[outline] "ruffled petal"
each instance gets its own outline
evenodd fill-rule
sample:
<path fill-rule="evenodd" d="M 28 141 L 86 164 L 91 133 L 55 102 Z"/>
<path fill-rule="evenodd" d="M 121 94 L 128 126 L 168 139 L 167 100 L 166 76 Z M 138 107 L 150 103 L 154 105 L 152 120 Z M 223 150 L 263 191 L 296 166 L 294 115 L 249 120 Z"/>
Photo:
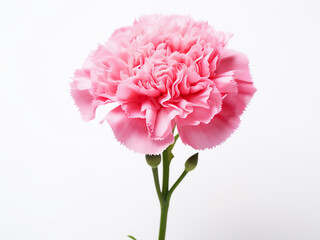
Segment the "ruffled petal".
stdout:
<path fill-rule="evenodd" d="M 161 140 L 153 140 L 149 138 L 145 119 L 133 118 L 128 118 L 124 111 L 119 106 L 114 109 L 107 114 L 106 119 L 110 125 L 118 141 L 122 143 L 130 149 L 134 150 L 136 152 L 146 154 L 159 154 L 168 146 L 174 141 L 173 134 L 168 135 L 165 139 Z"/>
<path fill-rule="evenodd" d="M 116 94 L 118 101 L 123 102 L 131 101 L 134 100 L 139 101 L 141 102 L 149 97 L 158 97 L 161 93 L 158 89 L 152 88 L 147 89 L 142 86 L 139 86 L 139 78 L 137 77 L 131 77 L 121 82 L 118 86 L 117 92 Z"/>
<path fill-rule="evenodd" d="M 150 154 L 159 153 L 173 142 L 172 128 L 177 125 L 182 141 L 198 149 L 210 148 L 223 142 L 238 127 L 241 115 L 255 91 L 248 68 L 248 61 L 245 55 L 224 48 L 229 38 L 228 34 L 217 32 L 205 22 L 195 22 L 190 17 L 174 16 L 151 15 L 136 21 L 133 26 L 119 29 L 111 37 L 105 45 L 99 45 L 97 49 L 91 53 L 81 69 L 76 71 L 71 86 L 71 93 L 79 109 L 84 120 L 92 120 L 95 116 L 96 106 L 116 101 L 120 106 L 111 111 L 106 117 L 114 132 L 117 139 L 129 148 L 137 152 Z"/>
<path fill-rule="evenodd" d="M 90 70 L 88 69 L 80 69 L 75 71 L 73 80 L 75 80 L 71 83 L 71 87 L 74 88 L 81 90 L 90 89 L 92 85 L 90 77 Z"/>
<path fill-rule="evenodd" d="M 218 65 L 217 73 L 221 75 L 224 73 L 231 71 L 234 73 L 234 79 L 237 85 L 238 90 L 227 93 L 222 104 L 222 110 L 216 115 L 213 118 L 208 124 L 202 123 L 196 126 L 186 125 L 183 126 L 177 123 L 177 128 L 183 143 L 187 144 L 196 149 L 202 149 L 211 148 L 220 144 L 226 140 L 238 127 L 240 123 L 240 117 L 256 90 L 252 83 L 248 65 L 248 61 L 245 55 L 236 52 L 232 50 L 231 51 L 227 50 L 223 55 L 219 67 Z"/>
<path fill-rule="evenodd" d="M 93 97 L 89 92 L 89 90 L 85 90 L 71 89 L 71 94 L 74 99 L 77 106 L 78 107 L 82 117 L 84 121 L 88 121 L 93 119 L 95 116 L 95 111 L 97 106 L 93 106 Z"/>
<path fill-rule="evenodd" d="M 253 82 L 252 81 L 250 74 L 249 69 L 248 63 L 249 64 L 247 56 L 234 50 L 230 49 L 224 49 L 223 54 L 222 52 L 221 60 L 216 70 L 216 75 L 218 75 L 231 71 L 233 71 L 236 79 L 245 81 L 249 82 Z"/>
<path fill-rule="evenodd" d="M 221 108 L 222 99 L 221 95 L 215 86 L 211 86 L 213 87 L 209 87 L 203 91 L 193 99 L 189 100 L 188 104 L 192 107 L 192 112 L 189 114 L 184 118 L 177 118 L 177 121 L 180 126 L 189 125 L 197 125 L 201 123 L 209 123 L 214 116 L 218 113 L 220 112 Z M 203 98 L 203 102 L 199 101 L 202 97 Z"/>
<path fill-rule="evenodd" d="M 168 135 L 172 135 L 172 127 L 173 129 L 172 121 L 179 113 L 178 111 L 172 108 L 162 108 L 155 112 L 150 111 L 150 119 L 151 120 L 147 119 L 149 129 L 150 137 L 153 139 L 163 139 L 167 137 Z"/>
<path fill-rule="evenodd" d="M 234 80 L 236 83 L 238 89 L 238 93 L 232 91 L 227 94 L 223 101 L 223 105 L 222 109 L 228 108 L 232 108 L 235 114 L 241 115 L 249 102 L 256 91 L 256 89 L 253 85 L 249 69 L 249 62 L 245 54 L 240 53 L 234 50 L 227 49 L 223 52 L 221 61 L 217 69 L 217 74 L 222 76 L 233 71 L 234 75 Z"/>
<path fill-rule="evenodd" d="M 233 93 L 237 93 L 238 92 L 237 85 L 236 81 L 234 79 L 235 77 L 233 71 L 231 71 L 224 73 L 220 74 L 214 78 L 214 81 L 216 86 L 221 94 Z"/>
<path fill-rule="evenodd" d="M 220 144 L 228 138 L 238 126 L 240 122 L 240 118 L 236 116 L 232 118 L 228 117 L 226 118 L 221 115 L 218 115 L 213 118 L 209 124 L 200 123 L 199 125 L 193 126 L 189 125 L 181 126 L 177 124 L 178 131 L 182 142 L 196 149 L 203 150 L 207 148 L 211 148 Z"/>

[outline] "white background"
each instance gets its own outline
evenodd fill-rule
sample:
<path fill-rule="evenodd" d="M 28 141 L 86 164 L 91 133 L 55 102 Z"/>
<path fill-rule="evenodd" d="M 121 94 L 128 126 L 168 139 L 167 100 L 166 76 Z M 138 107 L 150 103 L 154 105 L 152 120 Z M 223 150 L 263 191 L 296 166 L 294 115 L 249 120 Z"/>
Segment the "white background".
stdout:
<path fill-rule="evenodd" d="M 96 120 L 88 123 L 82 121 L 69 93 L 69 86 L 74 70 L 80 67 L 91 49 L 95 49 L 98 43 L 104 43 L 115 29 L 132 24 L 134 19 L 144 14 L 159 13 L 173 13 L 190 15 L 197 20 L 206 20 L 217 29 L 235 33 L 228 46 L 248 54 L 250 65 L 257 92 L 242 118 L 242 124 L 236 133 L 223 145 L 209 151 L 201 152 L 197 169 L 186 177 L 173 196 L 170 208 L 167 235 L 169 240 L 320 240 L 320 91 L 319 4 L 315 1 L 253 1 L 203 0 L 185 1 L 164 0 L 100 1 L 22 1 L 1 0 L 0 11 L 0 240 L 125 240 L 130 233 L 140 240 L 150 240 L 157 239 L 159 220 L 159 208 L 150 169 L 146 164 L 143 155 L 134 153 L 117 143 L 108 124 L 99 125 L 99 121 L 111 107 L 100 108 Z M 172 163 L 171 182 L 183 171 L 184 160 L 196 151 L 179 142 L 174 152 L 176 156 Z"/>

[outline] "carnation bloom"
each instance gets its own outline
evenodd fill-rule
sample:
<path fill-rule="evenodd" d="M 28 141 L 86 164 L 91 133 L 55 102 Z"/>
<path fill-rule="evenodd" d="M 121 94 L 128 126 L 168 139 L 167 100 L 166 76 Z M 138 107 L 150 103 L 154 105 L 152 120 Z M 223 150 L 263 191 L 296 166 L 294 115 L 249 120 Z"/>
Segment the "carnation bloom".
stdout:
<path fill-rule="evenodd" d="M 85 121 L 95 118 L 95 109 L 100 105 L 115 102 L 120 105 L 108 113 L 105 118 L 112 128 L 116 138 L 127 147 L 137 152 L 148 154 L 156 154 L 161 152 L 174 141 L 173 129 L 176 125 L 182 142 L 196 149 L 204 149 L 213 147 L 221 143 L 229 137 L 239 125 L 241 115 L 255 91 L 249 71 L 247 57 L 240 53 L 226 48 L 226 44 L 231 35 L 216 31 L 205 22 L 198 22 L 189 17 L 181 16 L 170 16 L 154 15 L 143 17 L 134 22 L 133 26 L 117 29 L 104 45 L 99 45 L 97 49 L 90 54 L 81 69 L 75 71 L 73 81 L 71 85 L 71 93 Z"/>

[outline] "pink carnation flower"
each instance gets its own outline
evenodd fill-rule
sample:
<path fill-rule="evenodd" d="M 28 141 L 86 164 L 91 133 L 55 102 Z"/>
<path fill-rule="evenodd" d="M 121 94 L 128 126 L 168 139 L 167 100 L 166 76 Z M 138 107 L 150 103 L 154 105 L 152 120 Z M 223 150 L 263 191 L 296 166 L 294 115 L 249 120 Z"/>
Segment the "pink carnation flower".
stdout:
<path fill-rule="evenodd" d="M 216 31 L 205 22 L 197 22 L 189 17 L 153 15 L 140 18 L 131 26 L 116 30 L 107 42 L 91 53 L 85 62 L 82 69 L 75 71 L 73 81 L 71 85 L 71 93 L 85 121 L 95 118 L 95 109 L 100 105 L 115 102 L 120 105 L 107 114 L 105 118 L 111 126 L 118 141 L 135 151 L 146 154 L 158 154 L 174 141 L 172 130 L 176 126 L 182 142 L 196 149 L 202 149 L 211 148 L 221 143 L 229 137 L 239 125 L 241 115 L 255 91 L 249 71 L 247 56 L 224 47 L 231 35 Z"/>

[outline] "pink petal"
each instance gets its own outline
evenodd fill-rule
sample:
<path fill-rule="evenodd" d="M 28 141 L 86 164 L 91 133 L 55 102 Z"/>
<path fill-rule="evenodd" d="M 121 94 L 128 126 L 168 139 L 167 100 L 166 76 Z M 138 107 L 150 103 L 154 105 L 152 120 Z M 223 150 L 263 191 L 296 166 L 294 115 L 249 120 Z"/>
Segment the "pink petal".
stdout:
<path fill-rule="evenodd" d="M 139 86 L 139 78 L 137 77 L 131 77 L 121 82 L 118 86 L 117 92 L 116 95 L 118 100 L 126 102 L 127 101 L 131 101 L 134 99 L 138 100 L 145 99 L 146 99 L 146 95 L 148 97 L 155 97 L 159 96 L 161 92 L 158 89 L 152 88 L 147 89 L 143 87 Z"/>
<path fill-rule="evenodd" d="M 191 146 L 196 149 L 202 149 L 211 148 L 220 144 L 224 141 L 236 130 L 240 123 L 240 117 L 256 90 L 252 83 L 248 67 L 248 61 L 245 55 L 236 52 L 227 50 L 223 56 L 217 70 L 218 75 L 231 71 L 233 71 L 235 75 L 235 79 L 238 89 L 238 93 L 234 92 L 228 93 L 223 100 L 222 106 L 222 110 L 216 115 L 213 118 L 208 124 L 202 123 L 196 126 L 187 125 L 183 126 L 177 123 L 177 126 L 182 142 Z"/>
<path fill-rule="evenodd" d="M 121 80 L 121 76 L 119 75 L 123 74 L 127 75 L 129 74 L 128 69 L 127 63 L 125 63 L 122 59 L 114 57 L 110 57 L 103 61 L 103 63 L 104 65 L 109 68 L 108 73 L 109 73 L 108 76 L 110 79 L 111 80 L 115 81 L 119 81 Z"/>
<path fill-rule="evenodd" d="M 217 75 L 214 79 L 215 84 L 218 89 L 220 93 L 224 94 L 225 93 L 236 93 L 238 92 L 237 85 L 236 81 L 234 79 L 235 77 L 233 71 L 231 71 Z"/>
<path fill-rule="evenodd" d="M 112 129 L 118 141 L 122 143 L 130 149 L 134 150 L 136 152 L 146 154 L 156 154 L 160 153 L 168 146 L 174 141 L 173 134 L 168 135 L 165 139 L 161 140 L 153 140 L 149 138 L 145 119 L 133 118 L 128 118 L 124 111 L 123 111 L 119 105 L 118 107 L 109 112 L 106 118 Z"/>
<path fill-rule="evenodd" d="M 177 121 L 180 126 L 189 125 L 197 125 L 201 123 L 209 123 L 214 116 L 215 115 L 221 110 L 221 106 L 222 100 L 221 96 L 218 90 L 213 86 L 212 85 L 213 89 L 209 87 L 207 91 L 203 91 L 202 96 L 200 95 L 196 97 L 195 98 L 196 102 L 192 103 L 192 98 L 189 103 L 192 107 L 192 112 L 185 118 L 178 118 Z M 205 104 L 201 104 L 201 105 L 196 101 L 198 101 L 202 98 L 204 98 Z"/>
<path fill-rule="evenodd" d="M 76 88 L 80 90 L 90 89 L 92 85 L 90 77 L 90 70 L 88 69 L 79 69 L 81 70 L 76 70 L 74 74 L 73 80 L 75 80 L 71 83 L 71 87 L 73 88 Z"/>
<path fill-rule="evenodd" d="M 125 101 L 123 102 L 129 101 L 133 99 L 139 99 L 141 98 L 140 89 L 139 87 L 135 85 L 132 81 L 132 79 L 127 79 L 119 84 L 118 87 L 116 95 L 118 100 L 121 101 Z"/>
<path fill-rule="evenodd" d="M 209 65 L 208 59 L 209 59 L 212 52 L 212 49 L 201 61 L 199 65 L 200 65 L 200 76 L 206 78 L 208 78 L 210 75 L 210 67 L 209 69 L 210 63 Z"/>
<path fill-rule="evenodd" d="M 216 72 L 215 70 L 216 75 L 219 75 L 226 72 L 233 71 L 236 79 L 245 81 L 252 82 L 248 66 L 249 63 L 247 58 L 245 54 L 243 54 L 231 49 L 224 49 L 224 50 L 221 57 L 221 61 L 218 66 Z"/>
<path fill-rule="evenodd" d="M 177 124 L 178 131 L 180 135 L 182 142 L 196 149 L 203 150 L 207 148 L 211 148 L 220 144 L 228 138 L 234 131 L 238 126 L 241 120 L 237 117 L 231 118 L 230 117 L 226 118 L 221 118 L 221 116 L 216 115 L 209 124 L 201 123 L 199 125 L 193 126 L 189 125 L 181 126 Z"/>
<path fill-rule="evenodd" d="M 234 81 L 237 83 L 238 93 L 234 92 L 228 93 L 227 94 L 223 101 L 223 105 L 222 109 L 229 108 L 234 110 L 234 114 L 241 115 L 249 102 L 256 91 L 256 89 L 253 85 L 251 77 L 249 70 L 249 63 L 247 57 L 243 54 L 229 49 L 227 49 L 223 52 L 221 61 L 218 67 L 216 72 L 218 77 L 220 75 L 222 76 L 228 74 L 230 71 L 234 73 Z"/>
<path fill-rule="evenodd" d="M 95 116 L 95 110 L 97 106 L 93 106 L 92 104 L 93 100 L 93 96 L 89 93 L 89 90 L 85 90 L 71 89 L 71 94 L 74 99 L 77 106 L 78 107 L 82 117 L 84 121 L 88 121 L 93 119 Z"/>
<path fill-rule="evenodd" d="M 142 106 L 141 108 L 142 103 L 138 102 L 126 102 L 128 103 L 123 103 L 121 106 L 122 109 L 126 114 L 129 118 L 145 118 L 146 112 L 141 110 Z"/>
<path fill-rule="evenodd" d="M 172 108 L 161 108 L 156 112 L 150 112 L 155 114 L 154 115 L 153 117 L 151 113 L 151 118 L 149 118 L 155 122 L 148 121 L 150 136 L 153 139 L 163 139 L 167 137 L 168 135 L 172 135 L 172 129 L 173 127 L 171 123 L 172 121 L 179 113 L 178 111 Z"/>

